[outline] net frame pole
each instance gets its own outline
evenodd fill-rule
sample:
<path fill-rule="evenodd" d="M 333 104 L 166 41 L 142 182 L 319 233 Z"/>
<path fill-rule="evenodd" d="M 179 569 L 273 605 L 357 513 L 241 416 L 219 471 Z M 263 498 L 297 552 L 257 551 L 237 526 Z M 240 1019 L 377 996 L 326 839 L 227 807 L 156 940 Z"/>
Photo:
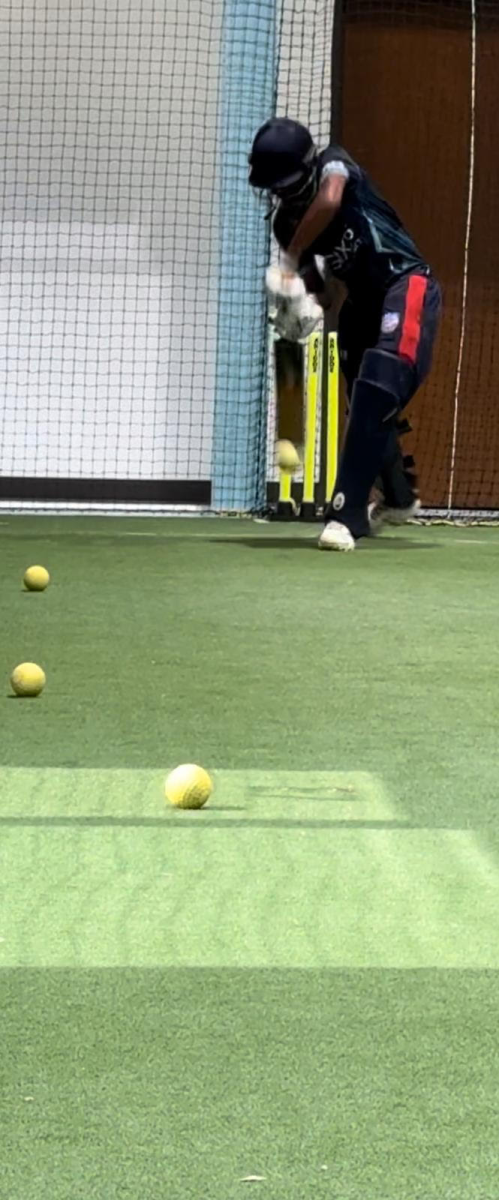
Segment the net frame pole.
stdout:
<path fill-rule="evenodd" d="M 270 0 L 227 0 L 224 19 L 221 94 L 220 149 L 220 243 L 215 399 L 213 434 L 211 508 L 220 511 L 251 511 L 265 506 L 267 316 L 264 276 L 269 257 L 270 230 L 260 205 L 249 187 L 247 158 L 256 129 L 273 113 L 275 85 L 277 4 Z"/>

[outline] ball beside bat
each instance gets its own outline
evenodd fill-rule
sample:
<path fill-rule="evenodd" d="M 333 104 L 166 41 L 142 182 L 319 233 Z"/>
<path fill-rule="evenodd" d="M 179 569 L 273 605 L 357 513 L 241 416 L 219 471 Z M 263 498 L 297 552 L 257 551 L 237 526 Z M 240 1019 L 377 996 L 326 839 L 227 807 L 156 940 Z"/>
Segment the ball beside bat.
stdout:
<path fill-rule="evenodd" d="M 281 440 L 277 442 L 276 450 L 277 452 L 277 463 L 280 470 L 290 474 L 295 474 L 299 469 L 301 464 L 299 454 L 293 443 L 287 440 Z"/>

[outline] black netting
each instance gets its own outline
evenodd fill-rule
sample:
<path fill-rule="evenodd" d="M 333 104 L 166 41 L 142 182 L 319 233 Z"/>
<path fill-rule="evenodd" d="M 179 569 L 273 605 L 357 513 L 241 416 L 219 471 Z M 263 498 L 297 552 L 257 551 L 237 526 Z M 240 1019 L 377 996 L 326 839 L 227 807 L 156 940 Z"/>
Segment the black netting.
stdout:
<path fill-rule="evenodd" d="M 134 8 L 125 0 L 82 0 L 77 6 L 49 0 L 0 0 L 0 137 L 2 144 L 0 294 L 0 497 L 186 502 L 238 509 L 256 507 L 264 494 L 268 381 L 263 275 L 269 252 L 268 231 L 246 185 L 246 159 L 252 132 L 273 110 L 305 121 L 321 145 L 329 139 L 332 93 L 335 97 L 335 128 L 347 148 L 369 171 L 398 209 L 444 286 L 445 313 L 432 376 L 413 406 L 414 443 L 425 504 L 475 509 L 499 509 L 498 314 L 497 164 L 495 118 L 499 88 L 499 10 L 485 0 L 278 0 L 236 0 L 144 1 Z M 273 437 L 271 405 L 266 439 Z"/>

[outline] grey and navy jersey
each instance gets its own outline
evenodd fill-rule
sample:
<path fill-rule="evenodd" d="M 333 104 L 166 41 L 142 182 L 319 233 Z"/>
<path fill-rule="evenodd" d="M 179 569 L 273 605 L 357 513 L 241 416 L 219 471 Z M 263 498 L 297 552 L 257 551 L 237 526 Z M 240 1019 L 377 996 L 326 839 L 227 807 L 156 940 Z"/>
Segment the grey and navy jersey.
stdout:
<path fill-rule="evenodd" d="M 329 174 L 341 174 L 347 179 L 340 210 L 329 226 L 304 255 L 299 267 L 304 268 L 318 256 L 324 260 L 326 276 L 333 276 L 343 281 L 352 297 L 375 293 L 384 294 L 398 278 L 412 271 L 419 271 L 429 274 L 429 268 L 395 211 L 378 192 L 364 170 L 355 163 L 343 148 L 332 144 L 318 155 L 316 170 L 318 187 Z M 273 229 L 277 242 L 285 251 L 306 210 L 303 205 L 280 202 L 274 218 Z"/>

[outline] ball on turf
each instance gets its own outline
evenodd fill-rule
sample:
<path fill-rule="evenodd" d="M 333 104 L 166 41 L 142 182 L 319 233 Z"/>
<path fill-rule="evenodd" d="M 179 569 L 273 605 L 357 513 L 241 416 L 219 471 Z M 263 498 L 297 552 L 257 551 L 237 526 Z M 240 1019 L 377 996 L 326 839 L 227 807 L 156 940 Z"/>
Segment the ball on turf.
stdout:
<path fill-rule="evenodd" d="M 298 470 L 300 466 L 300 458 L 297 450 L 293 443 L 288 440 L 281 440 L 277 442 L 277 462 L 279 469 L 290 474 L 295 474 Z"/>
<path fill-rule="evenodd" d="M 49 572 L 42 566 L 36 565 L 27 569 L 24 576 L 23 581 L 26 588 L 31 591 L 44 591 L 50 582 L 50 577 Z"/>
<path fill-rule="evenodd" d="M 173 806 L 184 809 L 198 809 L 204 806 L 212 793 L 213 785 L 211 778 L 203 768 L 194 764 L 183 764 L 174 769 L 168 776 L 165 783 L 165 797 Z"/>
<path fill-rule="evenodd" d="M 31 663 L 23 663 L 16 667 L 11 676 L 11 685 L 14 692 L 17 696 L 36 697 L 42 692 L 46 682 L 46 677 L 44 671 L 37 664 Z"/>

